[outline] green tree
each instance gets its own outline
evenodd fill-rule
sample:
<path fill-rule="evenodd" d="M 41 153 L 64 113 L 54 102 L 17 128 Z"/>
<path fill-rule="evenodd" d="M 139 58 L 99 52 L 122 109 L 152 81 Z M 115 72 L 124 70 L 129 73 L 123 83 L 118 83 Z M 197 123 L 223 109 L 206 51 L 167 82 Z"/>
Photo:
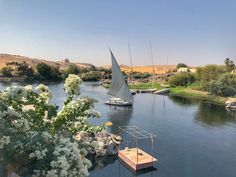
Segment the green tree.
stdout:
<path fill-rule="evenodd" d="M 235 65 L 233 61 L 231 60 L 229 59 L 231 58 L 226 58 L 224 62 L 226 67 L 226 70 L 229 72 L 233 71 L 235 69 Z"/>
<path fill-rule="evenodd" d="M 223 74 L 226 72 L 226 68 L 224 66 L 212 65 L 205 65 L 207 66 L 197 68 L 197 71 L 196 78 L 199 84 L 201 90 L 209 91 L 209 86 L 210 82 L 215 81 Z"/>
<path fill-rule="evenodd" d="M 225 73 L 217 80 L 210 83 L 209 88 L 210 93 L 214 95 L 227 97 L 228 96 L 234 96 L 236 93 L 236 76 L 235 74 Z"/>
<path fill-rule="evenodd" d="M 193 74 L 184 72 L 185 73 L 181 73 L 176 75 L 171 76 L 169 80 L 169 84 L 172 86 L 187 86 L 193 83 L 196 79 L 194 75 Z"/>
<path fill-rule="evenodd" d="M 28 77 L 33 77 L 34 73 L 33 69 L 25 62 L 21 63 L 17 66 L 17 72 L 19 76 Z"/>
<path fill-rule="evenodd" d="M 1 75 L 5 77 L 11 77 L 12 75 L 12 68 L 8 66 L 4 67 L 1 69 Z"/>
<path fill-rule="evenodd" d="M 66 72 L 68 75 L 71 74 L 78 74 L 79 73 L 79 69 L 75 64 L 71 64 L 70 66 L 69 64 L 68 70 L 67 68 Z"/>
<path fill-rule="evenodd" d="M 42 62 L 38 64 L 37 63 L 36 69 L 37 73 L 37 77 L 42 80 L 53 81 L 57 81 L 61 80 L 61 74 L 58 67 L 52 66 L 50 66 Z"/>
<path fill-rule="evenodd" d="M 63 79 L 67 78 L 69 74 L 77 74 L 75 75 L 79 74 L 80 70 L 79 70 L 78 66 L 74 65 L 76 64 L 73 64 L 69 65 L 69 66 L 62 74 Z"/>
<path fill-rule="evenodd" d="M 36 65 L 36 67 L 37 74 L 38 74 L 40 79 L 43 79 L 50 80 L 51 78 L 50 72 L 51 68 L 50 66 L 42 62 Z"/>
<path fill-rule="evenodd" d="M 102 73 L 98 71 L 92 71 L 85 73 L 81 74 L 81 77 L 83 81 L 99 81 L 97 80 L 101 79 L 102 75 Z"/>
<path fill-rule="evenodd" d="M 185 67 L 186 69 L 187 65 L 183 63 L 178 63 L 177 65 L 177 69 L 183 67 Z"/>
<path fill-rule="evenodd" d="M 11 67 L 12 71 L 13 71 L 13 75 L 16 76 L 17 66 L 18 68 L 19 64 L 20 63 L 14 61 L 6 63 L 7 66 Z"/>
<path fill-rule="evenodd" d="M 58 81 L 62 80 L 61 73 L 58 67 L 52 66 L 51 65 L 50 76 L 50 80 L 54 81 Z"/>

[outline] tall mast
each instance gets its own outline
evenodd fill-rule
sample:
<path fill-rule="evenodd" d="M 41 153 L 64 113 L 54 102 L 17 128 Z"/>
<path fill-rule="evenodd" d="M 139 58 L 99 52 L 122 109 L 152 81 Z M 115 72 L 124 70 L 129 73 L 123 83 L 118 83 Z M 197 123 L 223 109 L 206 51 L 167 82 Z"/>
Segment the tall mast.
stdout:
<path fill-rule="evenodd" d="M 129 56 L 130 60 L 131 72 L 131 83 L 134 83 L 133 72 L 133 67 L 132 60 L 130 46 L 128 41 L 128 44 Z"/>
<path fill-rule="evenodd" d="M 167 56 L 166 63 L 165 75 L 165 79 L 167 79 L 167 74 L 168 68 L 167 70 L 168 64 L 169 60 L 168 62 L 169 59 L 169 55 L 170 51 L 168 50 Z"/>
<path fill-rule="evenodd" d="M 155 77 L 154 79 L 155 75 L 154 62 L 153 52 L 152 49 L 152 45 L 151 40 L 149 43 L 151 55 L 152 65 L 153 72 L 152 83 L 152 89 L 154 86 L 154 81 Z"/>

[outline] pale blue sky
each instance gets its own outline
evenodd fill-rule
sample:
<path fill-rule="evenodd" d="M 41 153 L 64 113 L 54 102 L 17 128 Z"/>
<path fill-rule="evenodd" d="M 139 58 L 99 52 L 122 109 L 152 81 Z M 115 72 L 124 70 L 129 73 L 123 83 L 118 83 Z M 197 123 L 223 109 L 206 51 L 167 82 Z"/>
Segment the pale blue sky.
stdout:
<path fill-rule="evenodd" d="M 77 62 L 86 62 L 98 65 L 110 64 L 110 57 L 107 45 L 112 49 L 119 63 L 125 64 L 129 65 L 129 59 L 127 42 L 129 42 L 131 47 L 132 57 L 134 65 L 147 65 L 151 64 L 149 41 L 152 41 L 155 64 L 166 64 L 167 56 L 169 50 L 169 63 L 174 64 L 182 62 L 192 65 L 201 65 L 209 63 L 222 63 L 226 56 L 236 60 L 236 0 L 82 0 L 0 0 L 0 53 L 4 53 L 17 54 L 31 57 L 42 58 L 53 60 L 58 60 L 67 57 L 71 60 Z"/>

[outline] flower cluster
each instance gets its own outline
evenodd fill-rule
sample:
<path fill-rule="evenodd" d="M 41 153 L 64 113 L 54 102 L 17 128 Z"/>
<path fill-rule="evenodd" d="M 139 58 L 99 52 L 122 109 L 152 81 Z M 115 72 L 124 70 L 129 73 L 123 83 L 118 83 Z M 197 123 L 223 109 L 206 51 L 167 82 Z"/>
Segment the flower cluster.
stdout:
<path fill-rule="evenodd" d="M 34 152 L 29 154 L 29 159 L 37 158 L 35 159 L 40 160 L 42 159 L 46 156 L 47 150 L 47 148 L 46 148 L 41 151 L 37 150 Z"/>
<path fill-rule="evenodd" d="M 56 147 L 53 153 L 55 157 L 55 159 L 50 163 L 51 169 L 52 170 L 48 171 L 46 177 L 52 177 L 56 176 L 65 177 L 86 176 L 88 176 L 88 169 L 91 165 L 90 161 L 84 157 L 87 153 L 88 152 L 84 149 L 79 147 L 79 144 L 76 142 L 71 142 L 71 140 L 67 138 L 62 138 L 59 143 Z"/>
<path fill-rule="evenodd" d="M 7 111 L 4 111 L 0 114 L 4 117 L 15 118 L 20 118 L 21 117 L 20 113 L 16 112 L 11 106 L 7 108 Z"/>
<path fill-rule="evenodd" d="M 23 118 L 15 120 L 12 122 L 15 128 L 19 130 L 19 132 L 25 132 L 30 130 L 30 126 L 28 120 Z"/>
<path fill-rule="evenodd" d="M 46 102 L 50 101 L 50 100 L 52 97 L 52 93 L 49 88 L 45 85 L 43 84 L 38 85 L 35 89 L 39 92 L 39 94 L 44 100 L 46 100 Z"/>
<path fill-rule="evenodd" d="M 72 95 L 79 95 L 80 91 L 80 85 L 82 81 L 81 80 L 77 75 L 71 74 L 70 74 L 68 78 L 65 81 L 65 82 L 64 86 L 67 94 Z"/>
<path fill-rule="evenodd" d="M 93 117 L 99 117 L 100 113 L 92 109 L 94 100 L 87 98 L 76 98 L 80 91 L 80 87 L 81 79 L 75 75 L 69 75 L 65 82 L 65 89 L 68 97 L 60 111 L 58 111 L 59 107 L 50 103 L 49 101 L 52 97 L 52 93 L 47 86 L 41 84 L 34 89 L 31 85 L 25 87 L 17 86 L 9 87 L 4 91 L 0 92 L 0 125 L 1 129 L 0 134 L 0 150 L 3 149 L 4 153 L 0 159 L 0 163 L 4 162 L 7 166 L 9 164 L 23 161 L 19 169 L 25 169 L 16 172 L 21 176 L 27 176 L 30 174 L 34 177 L 39 177 L 43 176 L 50 177 L 73 177 L 77 176 L 84 177 L 88 176 L 88 169 L 91 165 L 90 161 L 86 158 L 87 152 L 93 152 L 93 149 L 98 145 L 96 141 L 90 142 L 80 141 L 73 139 L 78 132 L 85 132 L 89 134 L 101 131 L 105 126 L 94 126 L 89 123 L 88 118 Z"/>
<path fill-rule="evenodd" d="M 4 91 L 4 95 L 9 98 L 15 100 L 22 100 L 25 96 L 26 98 L 26 95 L 27 93 L 25 88 L 21 86 L 11 86 L 13 87 L 9 87 Z"/>

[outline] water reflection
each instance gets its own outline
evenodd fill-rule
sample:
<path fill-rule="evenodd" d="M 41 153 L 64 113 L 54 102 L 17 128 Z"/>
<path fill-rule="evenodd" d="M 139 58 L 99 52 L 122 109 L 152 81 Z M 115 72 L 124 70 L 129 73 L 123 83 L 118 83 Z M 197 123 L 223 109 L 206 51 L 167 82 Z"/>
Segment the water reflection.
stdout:
<path fill-rule="evenodd" d="M 150 177 L 156 177 L 157 175 L 158 169 L 154 167 L 150 167 L 143 169 L 135 171 L 124 162 L 120 159 L 119 160 L 119 173 L 118 177 L 130 176 L 137 177 L 135 176 Z"/>
<path fill-rule="evenodd" d="M 114 125 L 110 128 L 111 132 L 111 133 L 118 134 L 119 132 L 119 128 L 120 126 L 124 126 L 129 125 L 129 122 L 132 116 L 133 110 L 133 108 L 131 107 L 124 107 L 110 106 L 110 110 L 107 115 L 109 119 L 113 124 Z"/>
<path fill-rule="evenodd" d="M 89 158 L 90 162 L 91 160 L 92 166 L 89 170 L 92 171 L 104 168 L 105 167 L 110 164 L 112 164 L 116 161 L 118 157 L 116 155 L 112 156 L 107 156 L 97 157 L 93 155 L 92 154 Z"/>
<path fill-rule="evenodd" d="M 197 103 L 197 101 L 185 98 L 172 96 L 169 96 L 169 99 L 173 101 L 173 103 L 174 103 L 180 106 L 191 106 L 196 105 L 199 101 Z"/>
<path fill-rule="evenodd" d="M 205 123 L 203 124 L 214 126 L 222 126 L 228 123 L 235 123 L 236 121 L 236 117 L 234 112 L 227 112 L 227 111 L 224 106 L 201 102 L 200 104 L 199 102 L 198 110 L 195 116 L 195 120 L 198 122 Z"/>

